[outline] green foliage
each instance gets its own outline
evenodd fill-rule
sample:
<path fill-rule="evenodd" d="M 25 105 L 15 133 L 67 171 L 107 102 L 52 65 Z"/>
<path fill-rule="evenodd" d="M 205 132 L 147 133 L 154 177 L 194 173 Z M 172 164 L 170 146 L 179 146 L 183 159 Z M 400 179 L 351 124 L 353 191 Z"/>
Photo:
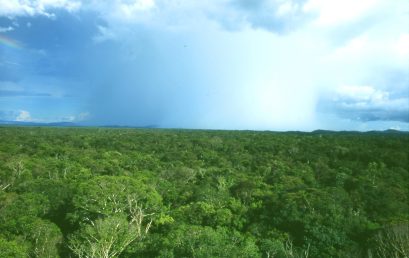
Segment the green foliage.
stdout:
<path fill-rule="evenodd" d="M 171 231 L 163 240 L 163 245 L 159 254 L 159 257 L 259 257 L 258 247 L 257 247 L 253 238 L 244 236 L 238 232 L 234 231 L 229 231 L 227 228 L 221 227 L 214 229 L 210 227 L 194 226 L 186 225 L 182 225 L 176 229 Z"/>
<path fill-rule="evenodd" d="M 135 240 L 142 237 L 146 233 L 144 228 L 141 232 L 140 225 L 128 221 L 124 216 L 118 215 L 114 215 L 102 219 L 98 219 L 95 221 L 83 226 L 80 231 L 70 237 L 70 248 L 77 256 L 82 257 L 98 258 L 101 257 L 117 257 L 124 251 L 127 246 Z"/>
<path fill-rule="evenodd" d="M 395 258 L 402 257 L 409 257 L 409 223 L 408 221 L 404 223 L 394 224 L 388 225 L 381 229 L 377 233 L 373 238 L 373 247 L 369 252 L 373 252 L 375 257 L 391 257 Z"/>
<path fill-rule="evenodd" d="M 63 236 L 59 227 L 53 223 L 43 218 L 46 217 L 49 210 L 49 204 L 46 198 L 42 194 L 26 193 L 18 195 L 8 193 L 2 196 L 2 207 L 0 211 L 0 229 L 3 234 L 9 238 L 20 238 L 25 241 L 20 245 L 27 247 L 31 256 L 36 257 L 58 257 L 58 249 L 62 242 Z"/>
<path fill-rule="evenodd" d="M 0 236 L 0 257 L 7 258 L 26 257 L 30 256 L 29 255 L 28 247 L 20 244 L 18 242 L 14 241 L 9 241 Z"/>
<path fill-rule="evenodd" d="M 137 202 L 139 206 L 151 212 L 159 210 L 161 203 L 161 198 L 152 187 L 146 185 L 140 181 L 129 177 L 121 176 L 111 177 L 113 176 L 98 176 L 80 183 L 77 187 L 75 195 L 72 201 L 74 212 L 70 216 L 78 222 L 88 221 L 103 217 L 107 217 L 119 213 L 129 214 L 129 208 L 130 202 Z"/>
<path fill-rule="evenodd" d="M 266 257 L 407 257 L 409 206 L 409 136 L 405 133 L 284 133 L 237 131 L 146 130 L 137 129 L 0 127 L 0 257 Z"/>

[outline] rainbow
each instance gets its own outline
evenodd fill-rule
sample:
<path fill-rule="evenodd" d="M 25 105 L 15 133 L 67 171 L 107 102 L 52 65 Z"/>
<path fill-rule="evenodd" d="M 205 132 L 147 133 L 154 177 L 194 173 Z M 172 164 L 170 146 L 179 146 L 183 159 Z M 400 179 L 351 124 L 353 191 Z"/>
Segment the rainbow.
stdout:
<path fill-rule="evenodd" d="M 0 45 L 3 45 L 12 48 L 18 49 L 22 49 L 23 47 L 23 45 L 19 42 L 10 38 L 0 34 Z"/>

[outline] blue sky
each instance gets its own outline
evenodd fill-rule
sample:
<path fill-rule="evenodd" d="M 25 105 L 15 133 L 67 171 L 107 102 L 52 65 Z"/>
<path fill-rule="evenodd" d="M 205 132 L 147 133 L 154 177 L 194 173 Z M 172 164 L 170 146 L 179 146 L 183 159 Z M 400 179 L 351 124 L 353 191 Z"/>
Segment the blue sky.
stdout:
<path fill-rule="evenodd" d="M 84 0 L 0 0 L 0 120 L 43 122 L 67 121 L 89 125 L 118 125 L 216 129 L 295 130 L 329 129 L 334 130 L 378 130 L 392 129 L 409 130 L 409 2 L 405 0 L 220 0 L 195 1 L 187 0 L 114 0 L 110 1 Z"/>

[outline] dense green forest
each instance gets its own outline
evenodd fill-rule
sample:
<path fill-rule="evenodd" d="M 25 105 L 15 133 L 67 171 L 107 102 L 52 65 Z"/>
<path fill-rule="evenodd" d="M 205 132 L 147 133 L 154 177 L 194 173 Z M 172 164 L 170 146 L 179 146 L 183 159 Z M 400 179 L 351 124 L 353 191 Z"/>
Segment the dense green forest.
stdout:
<path fill-rule="evenodd" d="M 215 257 L 409 257 L 409 134 L 384 132 L 372 133 L 334 133 L 328 132 L 298 133 L 293 132 L 285 133 L 242 131 L 80 128 L 15 127 L 0 127 L 0 257 Z"/>

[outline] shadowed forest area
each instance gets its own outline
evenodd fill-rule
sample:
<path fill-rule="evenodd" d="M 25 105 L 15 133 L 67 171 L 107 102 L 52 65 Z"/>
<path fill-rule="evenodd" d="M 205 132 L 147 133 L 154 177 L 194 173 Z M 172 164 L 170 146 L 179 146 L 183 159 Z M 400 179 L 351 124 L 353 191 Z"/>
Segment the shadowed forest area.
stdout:
<path fill-rule="evenodd" d="M 287 132 L 221 131 L 146 129 L 14 127 L 2 126 L 0 130 L 0 257 L 255 257 L 409 257 L 409 134 L 396 132 L 373 132 L 365 133 L 316 131 L 311 133 Z"/>

